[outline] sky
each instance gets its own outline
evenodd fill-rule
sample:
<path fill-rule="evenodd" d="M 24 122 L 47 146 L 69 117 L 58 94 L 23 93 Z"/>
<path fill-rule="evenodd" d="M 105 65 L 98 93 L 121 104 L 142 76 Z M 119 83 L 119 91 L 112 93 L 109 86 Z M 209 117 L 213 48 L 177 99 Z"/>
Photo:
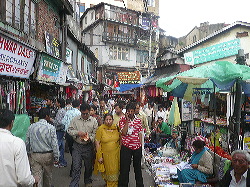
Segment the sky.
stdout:
<path fill-rule="evenodd" d="M 190 32 L 195 26 L 200 26 L 200 23 L 209 22 L 209 24 L 224 23 L 231 24 L 236 21 L 241 21 L 250 23 L 250 0 L 159 0 L 160 2 L 159 10 L 160 12 L 159 26 L 166 31 L 164 35 L 178 37 L 184 36 Z"/>

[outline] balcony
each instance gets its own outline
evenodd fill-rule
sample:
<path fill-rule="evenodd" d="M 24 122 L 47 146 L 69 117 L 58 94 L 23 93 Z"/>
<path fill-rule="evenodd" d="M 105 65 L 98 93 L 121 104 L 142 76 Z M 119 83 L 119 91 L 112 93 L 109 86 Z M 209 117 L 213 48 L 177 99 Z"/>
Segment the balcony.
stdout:
<path fill-rule="evenodd" d="M 124 35 L 116 34 L 112 33 L 104 32 L 102 36 L 102 41 L 105 42 L 120 44 L 128 45 L 131 46 L 135 46 L 137 44 L 137 40 L 136 38 L 132 38 Z"/>

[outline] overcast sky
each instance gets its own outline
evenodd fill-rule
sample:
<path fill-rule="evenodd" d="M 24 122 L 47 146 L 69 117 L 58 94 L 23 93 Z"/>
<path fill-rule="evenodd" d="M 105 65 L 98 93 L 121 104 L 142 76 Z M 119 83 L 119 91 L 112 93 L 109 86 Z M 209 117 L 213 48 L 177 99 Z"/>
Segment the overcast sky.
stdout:
<path fill-rule="evenodd" d="M 189 33 L 195 26 L 199 26 L 201 22 L 202 23 L 207 21 L 211 24 L 220 23 L 226 23 L 230 24 L 236 21 L 241 21 L 250 23 L 250 0 L 160 0 L 160 8 L 159 6 L 160 15 L 159 26 L 166 31 L 165 34 L 170 35 L 176 37 L 180 37 L 185 35 Z"/>

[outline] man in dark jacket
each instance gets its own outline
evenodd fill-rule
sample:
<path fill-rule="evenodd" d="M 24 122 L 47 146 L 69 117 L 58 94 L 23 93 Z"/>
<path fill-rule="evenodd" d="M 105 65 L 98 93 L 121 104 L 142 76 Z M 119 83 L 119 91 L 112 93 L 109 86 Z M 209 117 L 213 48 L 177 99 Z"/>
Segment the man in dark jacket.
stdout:
<path fill-rule="evenodd" d="M 250 167 L 249 169 L 250 161 L 250 154 L 245 150 L 234 150 L 236 151 L 232 152 L 232 164 L 233 170 L 230 171 L 230 170 L 226 172 L 226 173 L 220 182 L 220 186 L 223 187 L 246 187 L 250 187 Z"/>

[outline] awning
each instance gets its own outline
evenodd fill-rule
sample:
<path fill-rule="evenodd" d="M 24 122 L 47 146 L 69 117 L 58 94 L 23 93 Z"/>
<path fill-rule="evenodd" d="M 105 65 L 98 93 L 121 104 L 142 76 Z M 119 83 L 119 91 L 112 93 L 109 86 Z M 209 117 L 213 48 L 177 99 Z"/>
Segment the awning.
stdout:
<path fill-rule="evenodd" d="M 156 85 L 156 82 L 160 79 L 166 77 L 172 76 L 177 74 L 180 72 L 170 72 L 172 73 L 167 73 L 154 76 L 144 82 L 144 85 L 148 86 L 146 85 L 152 85 L 150 86 L 155 85 Z"/>

